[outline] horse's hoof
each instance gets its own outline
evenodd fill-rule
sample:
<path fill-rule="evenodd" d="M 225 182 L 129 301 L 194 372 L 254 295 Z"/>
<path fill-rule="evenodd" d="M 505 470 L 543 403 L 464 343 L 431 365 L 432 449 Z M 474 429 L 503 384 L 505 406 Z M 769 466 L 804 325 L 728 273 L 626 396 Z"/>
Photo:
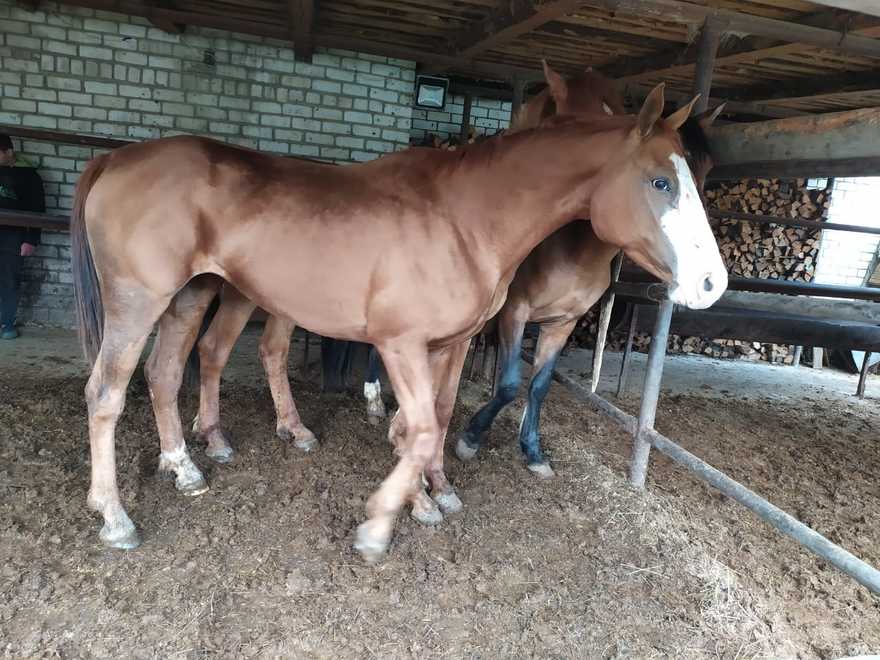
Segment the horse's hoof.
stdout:
<path fill-rule="evenodd" d="M 208 447 L 205 452 L 206 456 L 217 463 L 226 464 L 232 462 L 234 455 L 234 451 L 230 446 L 226 446 L 213 449 Z"/>
<path fill-rule="evenodd" d="M 180 493 L 188 497 L 195 497 L 204 494 L 209 490 L 209 486 L 202 476 L 188 483 L 182 483 L 178 478 L 175 482 L 175 486 Z"/>
<path fill-rule="evenodd" d="M 318 442 L 315 436 L 310 432 L 306 433 L 301 433 L 294 441 L 294 445 L 299 449 L 305 452 L 309 452 L 317 448 Z"/>
<path fill-rule="evenodd" d="M 543 479 L 549 479 L 555 476 L 555 474 L 553 470 L 547 462 L 541 463 L 532 463 L 527 465 L 528 470 Z"/>
<path fill-rule="evenodd" d="M 360 524 L 357 530 L 354 548 L 362 557 L 366 562 L 371 564 L 380 561 L 386 553 L 388 546 L 388 541 L 384 539 L 375 537 L 370 530 L 370 521 Z"/>
<path fill-rule="evenodd" d="M 435 526 L 441 523 L 443 519 L 443 515 L 438 506 L 423 490 L 413 501 L 410 515 L 412 519 L 425 526 Z"/>
<path fill-rule="evenodd" d="M 473 459 L 476 455 L 479 449 L 479 445 L 475 446 L 468 443 L 467 438 L 470 436 L 467 434 L 461 434 L 457 440 L 455 452 L 458 458 L 463 461 L 468 461 Z"/>
<path fill-rule="evenodd" d="M 103 544 L 112 548 L 126 550 L 131 550 L 136 548 L 141 545 L 141 540 L 139 535 L 133 525 L 130 522 L 129 525 L 114 527 L 109 527 L 106 523 L 102 528 L 99 535 Z"/>
<path fill-rule="evenodd" d="M 436 503 L 443 514 L 446 515 L 457 513 L 463 509 L 463 505 L 460 499 L 457 495 L 454 490 L 450 488 L 450 491 L 432 494 L 432 498 Z"/>

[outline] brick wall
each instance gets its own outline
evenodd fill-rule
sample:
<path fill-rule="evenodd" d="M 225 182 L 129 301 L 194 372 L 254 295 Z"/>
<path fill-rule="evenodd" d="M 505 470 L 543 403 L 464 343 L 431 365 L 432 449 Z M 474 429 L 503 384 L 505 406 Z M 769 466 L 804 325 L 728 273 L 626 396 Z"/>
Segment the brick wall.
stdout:
<path fill-rule="evenodd" d="M 415 63 L 339 50 L 318 50 L 310 63 L 295 60 L 290 43 L 214 30 L 190 28 L 182 35 L 169 35 L 139 18 L 42 2 L 39 11 L 26 11 L 10 0 L 0 0 L 0 123 L 144 140 L 183 133 L 201 134 L 274 153 L 319 158 L 341 163 L 368 160 L 409 145 Z M 44 243 L 26 268 L 19 320 L 70 325 L 72 296 L 67 235 L 44 232 Z M 48 211 L 65 214 L 71 206 L 74 184 L 85 163 L 101 150 L 25 140 L 15 146 L 37 166 L 46 184 Z"/>
<path fill-rule="evenodd" d="M 816 283 L 852 286 L 860 286 L 864 283 L 868 268 L 877 252 L 880 236 L 832 230 L 823 230 L 815 278 Z M 880 217 L 877 213 L 877 203 L 880 198 L 880 177 L 835 178 L 828 216 L 828 222 L 859 225 L 870 227 L 880 227 Z"/>
<path fill-rule="evenodd" d="M 437 135 L 442 139 L 460 135 L 463 121 L 464 100 L 462 96 L 452 95 L 443 111 L 437 111 L 414 108 L 412 114 L 412 126 L 411 135 L 414 142 L 420 142 L 429 134 Z M 509 126 L 511 118 L 511 103 L 493 99 L 473 98 L 470 124 L 476 128 L 478 134 L 492 135 Z"/>

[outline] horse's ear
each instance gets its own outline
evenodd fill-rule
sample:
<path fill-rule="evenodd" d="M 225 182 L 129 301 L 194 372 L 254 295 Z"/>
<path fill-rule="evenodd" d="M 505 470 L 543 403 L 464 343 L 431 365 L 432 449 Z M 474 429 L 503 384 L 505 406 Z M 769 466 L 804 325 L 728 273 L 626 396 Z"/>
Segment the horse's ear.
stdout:
<path fill-rule="evenodd" d="M 700 97 L 698 93 L 691 101 L 671 115 L 666 119 L 666 123 L 670 130 L 678 130 L 683 125 L 690 115 L 693 107 L 696 102 Z"/>
<path fill-rule="evenodd" d="M 664 83 L 660 83 L 649 93 L 640 111 L 638 118 L 638 131 L 641 138 L 646 138 L 652 131 L 657 121 L 661 117 L 664 105 Z"/>
<path fill-rule="evenodd" d="M 545 59 L 542 61 L 545 78 L 552 96 L 558 107 L 566 101 L 568 92 L 568 87 L 565 79 L 552 69 Z"/>
<path fill-rule="evenodd" d="M 699 124 L 704 130 L 710 128 L 718 117 L 723 111 L 726 105 L 726 102 L 719 104 L 713 111 L 707 111 L 696 117 Z"/>

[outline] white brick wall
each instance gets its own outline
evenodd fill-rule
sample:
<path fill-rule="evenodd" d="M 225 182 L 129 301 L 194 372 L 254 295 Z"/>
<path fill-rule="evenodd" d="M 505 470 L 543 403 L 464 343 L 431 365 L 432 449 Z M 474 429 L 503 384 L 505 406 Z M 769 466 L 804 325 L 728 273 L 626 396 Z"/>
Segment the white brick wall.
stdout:
<path fill-rule="evenodd" d="M 880 243 L 880 236 L 869 234 L 829 230 L 823 230 L 814 281 L 821 284 L 861 286 L 864 282 L 867 271 Z M 880 204 L 880 177 L 835 178 L 828 216 L 829 222 L 859 225 L 869 227 L 880 227 L 880 215 L 877 211 Z"/>
<path fill-rule="evenodd" d="M 412 112 L 412 129 L 410 133 L 414 142 L 421 142 L 429 134 L 436 135 L 444 139 L 454 136 L 459 137 L 462 128 L 464 108 L 464 97 L 456 95 L 452 95 L 443 111 L 437 111 L 415 108 Z M 472 103 L 470 124 L 476 128 L 478 134 L 492 135 L 503 129 L 508 128 L 511 120 L 511 103 L 492 99 L 474 98 Z"/>
<path fill-rule="evenodd" d="M 36 13 L 22 9 L 12 0 L 0 1 L 0 123 L 134 139 L 147 139 L 183 133 L 201 134 L 274 153 L 307 156 L 342 163 L 368 160 L 409 145 L 415 63 L 339 50 L 318 50 L 310 63 L 296 61 L 289 43 L 214 30 L 190 28 L 182 35 L 169 35 L 142 19 L 44 2 Z M 20 319 L 66 325 L 72 321 L 68 236 L 44 233 L 44 245 L 28 263 Z M 37 166 L 46 183 L 48 211 L 63 214 L 70 208 L 77 175 L 98 150 L 26 140 L 16 147 Z M 205 65 L 206 52 L 217 64 Z"/>

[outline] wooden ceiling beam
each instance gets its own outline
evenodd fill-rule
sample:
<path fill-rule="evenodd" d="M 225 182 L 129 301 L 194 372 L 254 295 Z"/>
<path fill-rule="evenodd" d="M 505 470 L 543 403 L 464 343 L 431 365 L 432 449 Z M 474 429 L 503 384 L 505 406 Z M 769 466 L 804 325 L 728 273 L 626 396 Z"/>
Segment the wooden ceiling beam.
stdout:
<path fill-rule="evenodd" d="M 583 0 L 550 0 L 539 4 L 533 0 L 501 0 L 485 19 L 465 30 L 451 45 L 451 52 L 460 59 L 468 59 L 495 48 L 533 30 L 538 27 L 572 12 L 584 4 Z"/>
<path fill-rule="evenodd" d="M 743 33 L 793 43 L 797 43 L 863 56 L 880 57 L 880 40 L 803 23 L 775 19 L 675 0 L 586 0 L 590 5 L 611 11 L 648 17 L 667 22 L 678 22 L 697 25 L 710 20 L 720 31 Z"/>
<path fill-rule="evenodd" d="M 186 24 L 181 22 L 177 22 L 161 17 L 150 19 L 150 22 L 158 28 L 169 34 L 183 34 L 186 28 Z M 174 8 L 171 0 L 150 0 L 149 5 L 158 9 L 164 9 L 173 10 Z"/>
<path fill-rule="evenodd" d="M 604 74 L 629 82 L 633 82 L 670 75 L 686 75 L 692 72 L 696 59 L 694 44 L 684 48 L 674 47 L 650 58 L 649 68 L 645 68 L 645 58 L 628 58 L 602 68 Z M 763 59 L 776 58 L 810 50 L 812 46 L 788 43 L 762 37 L 750 37 L 740 40 L 723 42 L 716 59 L 716 68 L 741 63 L 756 63 Z M 799 23 L 805 25 L 821 25 L 850 30 L 854 33 L 873 36 L 880 35 L 880 19 L 867 17 L 855 18 L 833 11 L 823 11 L 800 19 Z"/>
<path fill-rule="evenodd" d="M 807 78 L 794 80 L 788 83 L 775 83 L 767 85 L 753 86 L 742 89 L 731 90 L 726 94 L 733 100 L 749 102 L 776 102 L 788 99 L 805 99 L 811 97 L 829 97 L 836 94 L 858 92 L 868 92 L 880 89 L 880 71 L 874 70 L 837 74 L 828 78 L 811 76 Z"/>
<path fill-rule="evenodd" d="M 297 58 L 306 60 L 311 58 L 314 48 L 313 31 L 315 16 L 315 0 L 288 0 L 288 4 L 290 28 L 290 36 L 293 41 L 295 54 Z"/>
<path fill-rule="evenodd" d="M 725 102 L 725 114 L 744 115 L 780 119 L 796 117 L 812 114 L 802 110 L 780 107 L 769 106 L 761 103 L 730 101 L 722 97 L 712 96 L 709 101 L 708 105 L 711 109 Z M 624 91 L 632 97 L 638 105 L 644 99 L 653 88 L 653 86 L 640 83 L 627 83 Z M 689 102 L 695 94 L 675 91 L 667 86 L 664 91 L 664 99 L 680 105 Z"/>
<path fill-rule="evenodd" d="M 866 0 L 810 0 L 815 4 L 817 4 L 869 15 L 880 17 L 880 4 Z"/>

